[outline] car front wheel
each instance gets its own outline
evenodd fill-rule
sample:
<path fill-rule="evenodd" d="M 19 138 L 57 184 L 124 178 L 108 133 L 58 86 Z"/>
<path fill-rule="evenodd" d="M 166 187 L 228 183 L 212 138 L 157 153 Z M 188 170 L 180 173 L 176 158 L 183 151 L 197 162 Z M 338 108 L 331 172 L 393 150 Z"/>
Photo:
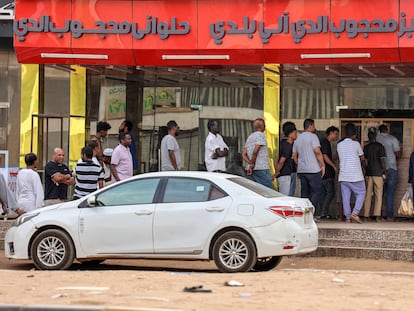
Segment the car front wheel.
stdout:
<path fill-rule="evenodd" d="M 223 234 L 215 241 L 212 254 L 216 265 L 220 272 L 233 273 L 250 271 L 256 262 L 256 250 L 252 240 L 246 233 L 235 231 L 230 231 Z"/>
<path fill-rule="evenodd" d="M 70 238 L 65 232 L 55 229 L 49 229 L 40 233 L 33 241 L 31 248 L 31 256 L 36 268 L 40 270 L 64 270 L 69 268 L 72 264 L 75 256 L 74 247 Z"/>
<path fill-rule="evenodd" d="M 253 268 L 253 270 L 258 271 L 268 271 L 276 267 L 281 262 L 282 258 L 282 256 L 272 256 L 274 257 L 270 257 L 258 258 L 256 263 Z"/>

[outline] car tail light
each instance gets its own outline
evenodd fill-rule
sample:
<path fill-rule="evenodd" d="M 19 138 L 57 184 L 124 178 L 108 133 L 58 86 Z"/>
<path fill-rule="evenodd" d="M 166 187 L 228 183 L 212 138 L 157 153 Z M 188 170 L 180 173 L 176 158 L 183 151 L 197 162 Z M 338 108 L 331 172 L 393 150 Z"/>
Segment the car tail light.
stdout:
<path fill-rule="evenodd" d="M 304 213 L 302 209 L 294 208 L 290 206 L 271 206 L 273 207 L 269 207 L 269 210 L 274 213 L 280 216 L 285 218 L 290 217 L 302 217 Z"/>

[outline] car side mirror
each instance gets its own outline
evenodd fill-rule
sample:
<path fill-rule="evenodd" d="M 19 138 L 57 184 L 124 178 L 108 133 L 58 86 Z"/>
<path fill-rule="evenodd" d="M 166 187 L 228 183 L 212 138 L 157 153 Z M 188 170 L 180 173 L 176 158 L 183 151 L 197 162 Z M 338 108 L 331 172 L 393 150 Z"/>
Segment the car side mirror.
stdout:
<path fill-rule="evenodd" d="M 89 197 L 88 197 L 87 201 L 87 205 L 90 206 L 97 206 L 97 202 L 96 197 L 97 196 L 93 195 Z"/>

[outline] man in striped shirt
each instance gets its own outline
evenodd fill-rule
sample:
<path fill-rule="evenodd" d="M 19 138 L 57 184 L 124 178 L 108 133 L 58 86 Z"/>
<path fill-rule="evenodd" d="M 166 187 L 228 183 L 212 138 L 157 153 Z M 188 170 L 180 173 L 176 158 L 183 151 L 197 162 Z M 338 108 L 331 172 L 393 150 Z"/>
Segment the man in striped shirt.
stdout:
<path fill-rule="evenodd" d="M 343 203 L 344 214 L 346 218 L 346 222 L 351 222 L 351 220 L 357 223 L 362 223 L 358 215 L 364 203 L 366 193 L 366 189 L 363 172 L 362 171 L 362 164 L 364 160 L 364 154 L 360 144 L 356 139 L 357 129 L 353 123 L 348 123 L 345 127 L 345 138 L 337 144 L 337 151 L 339 158 L 340 167 L 338 180 L 340 184 Z M 356 198 L 355 205 L 352 211 L 350 203 L 351 195 L 353 192 Z"/>
<path fill-rule="evenodd" d="M 78 199 L 83 197 L 86 195 L 95 191 L 99 188 L 103 187 L 104 176 L 104 172 L 102 167 L 98 164 L 94 163 L 92 159 L 93 155 L 93 148 L 87 146 L 82 149 L 81 154 L 82 162 L 77 163 L 75 170 L 75 182 L 74 199 Z"/>

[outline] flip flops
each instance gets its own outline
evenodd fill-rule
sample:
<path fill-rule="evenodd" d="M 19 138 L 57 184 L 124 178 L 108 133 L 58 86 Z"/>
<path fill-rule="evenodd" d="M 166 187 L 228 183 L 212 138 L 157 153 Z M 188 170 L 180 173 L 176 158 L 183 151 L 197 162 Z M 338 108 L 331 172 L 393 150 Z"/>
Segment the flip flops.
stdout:
<path fill-rule="evenodd" d="M 202 284 L 198 286 L 186 287 L 182 290 L 185 292 L 200 292 L 209 293 L 213 291 L 210 289 L 204 289 Z"/>

